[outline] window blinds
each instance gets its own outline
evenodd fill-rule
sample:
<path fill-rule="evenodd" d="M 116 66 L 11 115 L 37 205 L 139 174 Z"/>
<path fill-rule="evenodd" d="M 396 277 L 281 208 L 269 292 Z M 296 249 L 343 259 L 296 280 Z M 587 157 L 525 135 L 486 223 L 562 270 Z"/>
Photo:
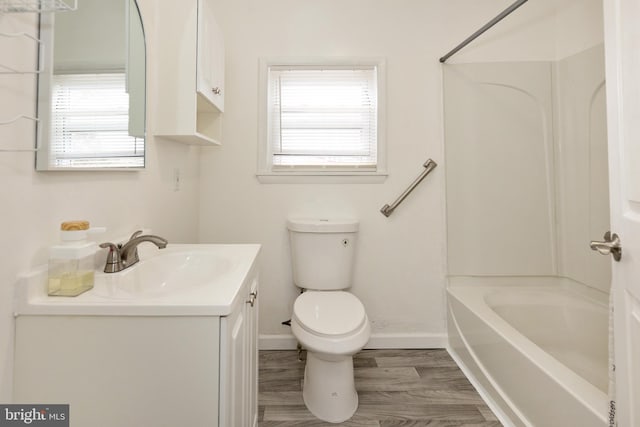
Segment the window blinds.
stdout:
<path fill-rule="evenodd" d="M 377 157 L 377 90 L 375 65 L 364 68 L 351 67 L 347 68 L 271 66 L 269 70 L 269 134 L 273 165 L 287 167 L 303 166 L 375 168 Z"/>
<path fill-rule="evenodd" d="M 144 139 L 130 136 L 128 130 L 129 97 L 125 90 L 125 73 L 106 73 L 104 74 L 59 74 L 53 76 L 50 164 L 59 167 L 144 167 Z"/>

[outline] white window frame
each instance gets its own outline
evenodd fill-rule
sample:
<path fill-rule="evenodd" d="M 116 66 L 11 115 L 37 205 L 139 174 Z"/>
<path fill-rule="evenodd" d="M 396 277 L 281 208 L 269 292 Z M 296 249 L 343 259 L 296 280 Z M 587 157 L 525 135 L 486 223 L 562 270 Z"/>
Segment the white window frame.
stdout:
<path fill-rule="evenodd" d="M 258 147 L 258 170 L 256 176 L 261 183 L 377 183 L 382 182 L 387 178 L 386 149 L 386 93 L 385 89 L 386 75 L 386 64 L 384 58 L 324 58 L 261 58 L 259 66 L 259 124 Z M 293 168 L 289 169 L 281 167 L 274 168 L 272 163 L 273 155 L 269 141 L 268 110 L 269 68 L 282 66 L 319 67 L 317 68 L 336 66 L 343 67 L 375 67 L 377 76 L 377 158 L 375 168 L 363 170 L 356 167 L 325 167 Z"/>

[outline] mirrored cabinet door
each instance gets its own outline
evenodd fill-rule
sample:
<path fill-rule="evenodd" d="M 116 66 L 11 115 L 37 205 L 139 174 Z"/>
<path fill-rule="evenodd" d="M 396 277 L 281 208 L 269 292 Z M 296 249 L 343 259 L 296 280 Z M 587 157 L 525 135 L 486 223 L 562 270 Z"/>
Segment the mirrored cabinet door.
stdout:
<path fill-rule="evenodd" d="M 43 72 L 39 74 L 38 89 L 39 137 L 41 148 L 37 154 L 36 166 L 38 170 L 133 170 L 145 167 L 145 101 L 146 97 L 145 62 L 145 40 L 141 16 L 135 0 L 78 0 L 77 10 L 63 13 L 41 15 L 40 28 L 43 53 Z"/>

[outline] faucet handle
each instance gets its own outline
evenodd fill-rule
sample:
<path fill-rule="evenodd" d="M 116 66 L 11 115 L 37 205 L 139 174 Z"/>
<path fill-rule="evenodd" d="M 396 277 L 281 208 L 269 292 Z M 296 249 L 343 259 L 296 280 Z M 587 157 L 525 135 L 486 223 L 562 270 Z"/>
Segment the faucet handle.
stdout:
<path fill-rule="evenodd" d="M 106 273 L 110 273 L 117 272 L 122 270 L 122 263 L 120 251 L 120 247 L 117 245 L 110 242 L 106 242 L 99 245 L 100 248 L 108 248 L 109 252 L 106 261 L 104 271 Z"/>
<path fill-rule="evenodd" d="M 105 249 L 107 248 L 110 249 L 110 254 L 113 252 L 119 252 L 119 246 L 113 243 L 109 242 L 106 242 L 99 244 L 99 247 Z"/>
<path fill-rule="evenodd" d="M 134 232 L 131 236 L 129 240 L 132 240 L 137 237 L 141 234 L 142 234 L 143 230 L 138 230 Z"/>

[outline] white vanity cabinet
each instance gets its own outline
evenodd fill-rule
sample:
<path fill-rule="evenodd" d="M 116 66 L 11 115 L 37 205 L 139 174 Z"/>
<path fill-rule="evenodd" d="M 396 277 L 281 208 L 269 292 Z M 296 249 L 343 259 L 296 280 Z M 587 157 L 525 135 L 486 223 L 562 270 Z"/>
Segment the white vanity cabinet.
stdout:
<path fill-rule="evenodd" d="M 14 378 L 14 401 L 21 403 L 70 404 L 70 427 L 206 426 L 211 427 L 257 427 L 257 372 L 258 282 L 257 263 L 258 245 L 237 245 L 247 259 L 237 263 L 229 260 L 229 276 L 242 278 L 227 289 L 214 288 L 211 292 L 195 290 L 173 297 L 174 303 L 163 305 L 147 301 L 135 303 L 114 299 L 101 308 L 101 297 L 91 295 L 92 290 L 76 298 L 35 296 L 23 304 L 17 303 Z M 17 298 L 34 293 L 32 284 L 22 283 L 27 292 L 17 292 Z M 46 278 L 46 271 L 41 276 L 26 278 L 25 282 L 40 283 Z"/>
<path fill-rule="evenodd" d="M 157 7 L 156 56 L 154 65 L 156 77 L 155 127 L 153 135 L 190 144 L 207 145 L 221 143 L 221 114 L 224 109 L 224 43 L 222 33 L 216 21 L 211 0 L 172 0 L 159 2 Z"/>

